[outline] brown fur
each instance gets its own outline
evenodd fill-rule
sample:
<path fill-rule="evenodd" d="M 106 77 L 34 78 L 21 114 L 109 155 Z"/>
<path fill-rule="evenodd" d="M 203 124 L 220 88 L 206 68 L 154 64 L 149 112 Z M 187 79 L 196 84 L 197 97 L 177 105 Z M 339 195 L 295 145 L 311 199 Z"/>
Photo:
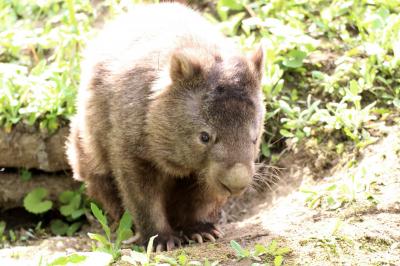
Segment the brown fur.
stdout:
<path fill-rule="evenodd" d="M 83 71 L 77 106 L 78 110 L 72 123 L 68 146 L 68 158 L 74 173 L 74 178 L 85 181 L 89 195 L 100 203 L 113 219 L 117 220 L 125 208 L 132 214 L 136 229 L 145 241 L 152 235 L 158 234 L 159 242 L 166 241 L 180 230 L 187 234 L 202 230 L 212 223 L 220 208 L 231 194 L 240 194 L 251 180 L 254 173 L 254 160 L 257 156 L 264 116 L 260 81 L 262 74 L 263 54 L 260 48 L 249 58 L 241 55 L 233 45 L 197 13 L 178 4 L 160 4 L 145 6 L 137 6 L 134 11 L 112 23 L 89 48 Z M 210 143 L 202 143 L 199 137 L 202 131 L 210 134 Z"/>

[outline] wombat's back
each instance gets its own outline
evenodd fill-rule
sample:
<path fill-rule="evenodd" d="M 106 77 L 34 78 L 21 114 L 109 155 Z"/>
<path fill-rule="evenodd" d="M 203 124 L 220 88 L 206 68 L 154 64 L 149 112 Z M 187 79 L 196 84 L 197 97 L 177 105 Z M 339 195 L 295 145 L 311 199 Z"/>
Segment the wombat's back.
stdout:
<path fill-rule="evenodd" d="M 182 48 L 189 47 L 200 47 L 204 48 L 229 50 L 230 45 L 219 31 L 208 22 L 198 13 L 180 4 L 168 3 L 154 5 L 137 5 L 128 13 L 118 18 L 103 29 L 101 33 L 96 40 L 89 45 L 87 56 L 90 63 L 102 64 L 113 74 L 117 74 L 130 69 L 135 68 L 135 64 L 139 64 L 148 71 L 159 71 L 168 63 L 169 56 L 172 51 Z"/>

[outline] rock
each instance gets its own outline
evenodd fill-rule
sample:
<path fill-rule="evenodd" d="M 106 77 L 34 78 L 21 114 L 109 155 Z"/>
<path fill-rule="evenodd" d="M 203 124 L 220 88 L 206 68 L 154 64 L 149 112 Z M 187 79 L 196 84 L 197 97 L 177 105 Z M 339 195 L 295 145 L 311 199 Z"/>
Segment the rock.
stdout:
<path fill-rule="evenodd" d="M 52 200 L 56 200 L 60 194 L 62 192 L 68 189 L 75 189 L 79 187 L 81 183 L 73 180 L 71 174 L 67 173 L 54 173 L 56 174 L 42 173 L 36 174 L 28 181 L 23 181 L 20 177 L 18 173 L 8 172 L 5 170 L 0 171 L 0 209 L 11 209 L 11 208 L 23 206 L 23 199 L 27 193 L 38 187 L 46 188 L 49 192 L 49 198 Z"/>
<path fill-rule="evenodd" d="M 9 168 L 33 168 L 43 170 L 49 172 L 64 170 L 69 169 L 65 154 L 65 142 L 69 131 L 69 127 L 63 127 L 53 134 L 46 134 L 42 133 L 37 130 L 21 125 L 16 125 L 9 134 L 0 129 L 0 167 Z"/>

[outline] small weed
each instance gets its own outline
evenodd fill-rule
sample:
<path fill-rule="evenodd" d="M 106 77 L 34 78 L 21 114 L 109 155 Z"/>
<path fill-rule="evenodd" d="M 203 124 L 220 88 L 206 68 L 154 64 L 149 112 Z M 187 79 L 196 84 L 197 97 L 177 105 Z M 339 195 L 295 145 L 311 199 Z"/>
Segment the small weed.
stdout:
<path fill-rule="evenodd" d="M 302 188 L 301 191 L 307 196 L 305 199 L 306 204 L 311 208 L 319 208 L 330 210 L 335 210 L 349 205 L 358 202 L 367 200 L 371 204 L 376 205 L 377 201 L 374 196 L 377 192 L 377 181 L 366 177 L 366 170 L 363 168 L 355 174 L 350 175 L 350 177 L 342 177 L 339 179 L 325 185 L 317 190 L 316 189 Z"/>
<path fill-rule="evenodd" d="M 57 258 L 45 266 L 60 266 L 73 264 L 77 264 L 85 261 L 87 258 L 86 256 L 77 254 L 70 254 L 72 255 L 62 256 Z"/>
<path fill-rule="evenodd" d="M 94 250 L 105 252 L 111 254 L 114 259 L 120 258 L 120 248 L 123 240 L 129 239 L 132 235 L 132 229 L 131 231 L 132 224 L 132 220 L 130 214 L 126 211 L 120 220 L 118 228 L 116 232 L 116 238 L 115 242 L 112 242 L 111 235 L 111 231 L 106 217 L 101 210 L 95 203 L 91 203 L 91 209 L 93 214 L 96 218 L 100 224 L 106 236 L 100 234 L 88 233 L 89 237 L 94 240 L 97 241 L 98 245 Z"/>
<path fill-rule="evenodd" d="M 319 247 L 323 249 L 328 256 L 339 257 L 343 256 L 345 254 L 351 254 L 352 250 L 355 248 L 355 244 L 353 240 L 346 236 L 340 233 L 340 230 L 343 224 L 343 220 L 337 219 L 335 223 L 333 224 L 331 232 L 327 236 L 319 237 L 312 237 L 306 240 L 301 241 L 300 245 L 304 245 L 308 243 L 313 243 L 315 247 Z"/>
<path fill-rule="evenodd" d="M 353 241 L 345 237 L 335 236 L 337 237 L 319 238 L 313 238 L 310 240 L 315 241 L 315 246 L 318 247 L 322 247 L 325 251 L 328 256 L 340 257 L 344 254 L 349 254 L 350 251 L 353 247 Z"/>
<path fill-rule="evenodd" d="M 113 265 L 113 259 L 111 255 L 107 253 L 101 252 L 79 252 L 60 256 L 55 258 L 51 258 L 50 263 L 48 260 L 49 258 L 44 257 L 40 257 L 40 260 L 38 266 L 57 266 L 88 265 Z"/>
<path fill-rule="evenodd" d="M 79 230 L 83 223 L 80 218 L 87 212 L 86 203 L 87 203 L 86 199 L 83 194 L 84 187 L 82 186 L 81 188 L 75 191 L 68 190 L 63 192 L 59 195 L 58 199 L 61 204 L 59 210 L 61 214 L 65 217 L 66 222 L 62 220 L 58 219 L 52 221 L 50 227 L 53 233 L 59 235 L 65 235 L 71 236 L 78 230 Z"/>
<path fill-rule="evenodd" d="M 5 234 L 3 233 L 5 233 L 6 223 L 4 221 L 0 221 L 0 247 L 2 243 L 6 241 L 7 238 Z"/>
<path fill-rule="evenodd" d="M 29 181 L 32 177 L 32 173 L 27 169 L 24 168 L 20 170 L 20 178 L 24 181 Z"/>
<path fill-rule="evenodd" d="M 284 260 L 284 256 L 290 253 L 291 249 L 287 247 L 279 247 L 278 242 L 274 240 L 267 246 L 259 244 L 256 244 L 252 250 L 249 250 L 241 247 L 239 243 L 231 239 L 230 246 L 235 250 L 237 258 L 240 260 L 245 258 L 250 259 L 257 262 L 252 265 L 268 265 L 268 262 L 272 261 L 274 266 L 279 266 L 283 264 Z M 259 264 L 263 262 L 265 264 Z"/>
<path fill-rule="evenodd" d="M 26 210 L 32 213 L 37 214 L 44 213 L 51 209 L 53 205 L 53 202 L 49 200 L 46 200 L 48 193 L 47 189 L 43 188 L 36 188 L 27 194 L 24 199 L 23 203 Z"/>
<path fill-rule="evenodd" d="M 79 190 L 73 191 L 68 190 L 61 193 L 58 198 L 60 204 L 59 211 L 66 218 L 62 219 L 55 219 L 51 221 L 50 226 L 51 232 L 56 235 L 66 235 L 71 236 L 78 230 L 79 230 L 83 223 L 82 218 L 87 211 L 87 201 L 83 194 L 84 187 L 82 186 Z M 27 211 L 36 214 L 42 214 L 47 212 L 53 208 L 53 202 L 47 199 L 48 191 L 44 188 L 36 188 L 26 195 L 24 199 L 24 206 Z"/>
<path fill-rule="evenodd" d="M 387 251 L 394 242 L 394 241 L 389 238 L 385 238 L 385 236 L 371 236 L 367 235 L 357 240 L 361 243 L 360 245 L 360 249 L 367 250 L 365 251 L 372 252 Z"/>
<path fill-rule="evenodd" d="M 13 231 L 15 230 L 10 229 L 9 232 L 9 238 L 11 242 L 16 242 L 17 240 L 17 236 L 15 232 Z"/>

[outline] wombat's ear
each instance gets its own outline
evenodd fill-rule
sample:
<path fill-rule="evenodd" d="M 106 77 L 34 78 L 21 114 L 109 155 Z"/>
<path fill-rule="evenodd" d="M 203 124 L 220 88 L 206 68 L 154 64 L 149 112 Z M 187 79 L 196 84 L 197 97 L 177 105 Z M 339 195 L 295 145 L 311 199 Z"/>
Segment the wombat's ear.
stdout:
<path fill-rule="evenodd" d="M 178 51 L 172 54 L 170 65 L 170 76 L 173 81 L 182 80 L 186 80 L 191 78 L 197 75 L 201 72 L 201 66 L 199 60 L 194 56 L 182 51 Z"/>
<path fill-rule="evenodd" d="M 254 68 L 259 79 L 261 79 L 263 75 L 264 67 L 264 54 L 262 45 L 258 45 L 260 46 L 251 54 L 250 59 L 253 62 Z"/>

